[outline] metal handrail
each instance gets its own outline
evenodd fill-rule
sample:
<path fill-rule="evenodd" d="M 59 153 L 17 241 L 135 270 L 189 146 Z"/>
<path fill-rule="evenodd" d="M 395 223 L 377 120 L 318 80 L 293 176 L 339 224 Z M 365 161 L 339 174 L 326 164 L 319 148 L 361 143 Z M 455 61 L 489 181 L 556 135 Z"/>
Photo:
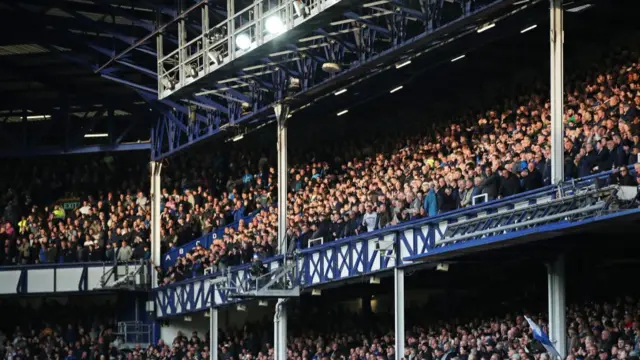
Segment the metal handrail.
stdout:
<path fill-rule="evenodd" d="M 535 199 L 553 195 L 559 195 L 559 189 L 569 188 L 578 189 L 593 185 L 594 181 L 606 179 L 611 176 L 612 171 L 606 171 L 557 185 L 549 185 L 542 188 L 522 193 L 470 207 L 439 214 L 437 216 L 404 222 L 394 226 L 329 242 L 310 248 L 300 250 L 299 254 L 302 258 L 308 254 L 316 253 L 328 247 L 339 247 L 358 239 L 380 237 L 384 233 L 399 231 L 417 226 L 420 224 L 436 224 L 488 210 L 496 209 L 529 199 Z M 191 278 L 179 283 L 181 284 L 199 280 L 206 277 L 211 278 L 215 278 L 220 276 L 221 272 Z M 251 264 L 243 264 L 226 270 L 236 272 L 242 269 L 248 269 Z M 282 260 L 282 256 L 278 255 L 265 260 L 266 263 Z M 632 164 L 629 168 L 633 170 Z"/>

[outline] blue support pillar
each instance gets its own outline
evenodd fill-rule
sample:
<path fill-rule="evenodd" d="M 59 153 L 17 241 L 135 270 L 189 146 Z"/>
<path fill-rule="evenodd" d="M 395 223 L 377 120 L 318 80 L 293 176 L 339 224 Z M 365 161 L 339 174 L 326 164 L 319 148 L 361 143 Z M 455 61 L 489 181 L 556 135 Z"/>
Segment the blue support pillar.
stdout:
<path fill-rule="evenodd" d="M 560 355 L 564 358 L 566 354 L 566 310 L 565 287 L 565 267 L 564 256 L 560 255 L 554 262 L 547 264 L 548 280 L 549 327 L 550 339 Z"/>

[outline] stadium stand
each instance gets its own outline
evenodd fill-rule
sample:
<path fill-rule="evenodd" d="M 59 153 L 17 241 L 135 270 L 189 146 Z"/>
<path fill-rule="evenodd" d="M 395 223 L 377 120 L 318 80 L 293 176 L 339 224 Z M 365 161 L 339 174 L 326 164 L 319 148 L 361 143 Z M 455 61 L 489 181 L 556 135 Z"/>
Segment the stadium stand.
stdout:
<path fill-rule="evenodd" d="M 429 295 L 429 302 L 418 302 L 406 308 L 408 317 L 405 359 L 454 360 L 551 360 L 543 346 L 536 340 L 524 316 L 529 316 L 546 332 L 548 324 L 544 306 L 544 283 L 535 280 L 537 272 L 528 270 L 530 262 L 515 259 L 511 265 L 483 264 L 473 276 L 466 267 L 459 277 L 446 277 L 445 283 L 459 285 L 458 291 Z M 174 338 L 167 338 L 151 343 L 147 340 L 128 341 L 114 320 L 113 302 L 97 306 L 80 298 L 66 306 L 51 300 L 33 308 L 20 303 L 2 303 L 5 314 L 0 329 L 0 359 L 7 359 L 162 359 L 209 359 L 209 334 L 195 329 L 179 331 Z M 576 299 L 567 306 L 568 359 L 636 360 L 640 349 L 640 303 L 637 297 L 615 292 L 630 287 L 629 279 L 610 275 L 637 270 L 637 265 L 608 267 L 604 273 L 602 266 L 609 262 L 586 248 L 585 253 L 573 259 L 587 259 L 581 267 L 572 261 L 573 275 L 582 274 L 583 279 L 576 279 L 570 295 Z M 394 353 L 393 313 L 380 306 L 351 310 L 339 306 L 341 298 L 337 297 L 335 302 L 300 302 L 298 311 L 293 314 L 289 339 L 289 359 L 311 360 L 338 359 L 366 360 L 371 359 L 398 360 Z M 271 333 L 268 318 L 236 328 L 229 327 L 219 332 L 219 359 L 272 359 Z M 496 271 L 503 271 L 492 280 L 492 285 L 511 284 L 509 291 L 493 291 L 477 281 Z M 474 288 L 482 289 L 483 296 L 476 299 Z M 518 283 L 518 277 L 525 276 L 532 281 Z M 585 290 L 590 284 L 598 289 Z M 468 306 L 475 299 L 475 304 Z"/>
<path fill-rule="evenodd" d="M 339 159 L 333 167 L 326 163 L 315 163 L 292 168 L 290 180 L 289 231 L 290 241 L 298 239 L 300 248 L 308 247 L 310 242 L 321 243 L 372 231 L 405 221 L 430 216 L 472 205 L 475 199 L 489 201 L 540 188 L 550 183 L 549 142 L 549 103 L 542 96 L 519 97 L 519 104 L 512 109 L 496 107 L 474 117 L 475 122 L 468 124 L 454 123 L 440 129 L 433 138 L 406 137 L 387 144 L 385 153 L 368 146 L 352 158 Z M 625 185 L 636 185 L 637 181 L 627 167 L 637 161 L 640 145 L 636 107 L 640 102 L 640 97 L 635 92 L 639 68 L 636 57 L 626 53 L 617 59 L 618 64 L 604 71 L 590 74 L 567 99 L 569 105 L 565 115 L 569 127 L 565 141 L 565 173 L 568 180 L 614 169 L 610 182 Z M 251 220 L 247 229 L 225 233 L 222 240 L 215 241 L 208 247 L 195 245 L 194 250 L 168 269 L 167 283 L 192 276 L 194 265 L 198 270 L 216 263 L 223 268 L 250 260 L 254 252 L 272 254 L 277 219 L 274 212 L 262 211 Z M 229 243 L 243 245 L 227 249 Z"/>
<path fill-rule="evenodd" d="M 430 268 L 407 271 L 407 282 L 422 295 L 419 302 L 407 301 L 405 353 L 396 355 L 393 310 L 374 307 L 380 293 L 392 293 L 385 282 L 375 289 L 362 278 L 346 280 L 338 290 L 322 286 L 323 297 L 307 295 L 289 301 L 288 360 L 552 360 L 523 316 L 530 316 L 546 333 L 549 327 L 540 264 L 565 251 L 569 260 L 567 323 L 568 354 L 563 360 L 640 360 L 640 298 L 633 281 L 638 266 L 618 266 L 623 263 L 637 263 L 632 235 L 623 239 L 597 239 L 597 246 L 568 236 L 571 250 L 546 242 L 505 252 L 463 257 L 451 263 L 452 278 Z M 549 184 L 549 103 L 543 95 L 531 93 L 474 115 L 425 130 L 426 135 L 407 132 L 397 137 L 383 137 L 363 145 L 336 145 L 326 157 L 312 155 L 290 167 L 288 236 L 300 249 L 346 238 L 535 190 Z M 0 265 L 16 265 L 149 260 L 150 198 L 146 159 L 126 155 L 85 158 L 25 165 L 11 162 L 3 163 L 1 173 L 15 176 L 0 178 Z M 172 159 L 163 175 L 161 232 L 163 249 L 169 260 L 157 265 L 164 291 L 173 283 L 276 254 L 277 215 L 272 157 L 259 151 L 235 150 L 212 155 L 192 154 Z M 210 338 L 185 310 L 184 325 L 146 338 L 150 331 L 128 332 L 119 307 L 131 307 L 127 292 L 120 291 L 105 301 L 75 295 L 50 301 L 40 294 L 24 299 L 0 298 L 0 360 L 56 359 L 81 360 L 205 360 L 215 351 L 222 360 L 274 360 L 272 319 L 229 325 L 229 314 L 219 336 L 217 349 L 209 349 Z M 603 183 L 636 186 L 640 183 L 640 113 L 640 59 L 635 52 L 619 52 L 602 68 L 581 77 L 567 97 L 565 152 L 566 180 L 610 171 Z M 155 319 L 157 312 L 140 305 L 140 298 L 154 304 L 154 292 L 136 298 L 134 319 L 169 324 L 183 319 Z M 340 307 L 340 300 L 357 301 L 357 311 Z M 26 284 L 30 276 L 20 273 L 18 284 Z"/>
<path fill-rule="evenodd" d="M 315 243 L 322 243 L 469 206 L 476 201 L 489 201 L 542 187 L 550 182 L 549 145 L 549 102 L 543 97 L 533 94 L 519 97 L 510 107 L 494 107 L 471 118 L 472 122 L 454 123 L 438 128 L 430 136 L 383 139 L 381 151 L 369 145 L 350 154 L 347 148 L 337 152 L 347 154 L 332 161 L 314 161 L 293 166 L 290 175 L 289 238 L 303 248 Z M 149 259 L 149 199 L 143 191 L 148 183 L 143 159 L 118 159 L 107 157 L 86 159 L 90 165 L 70 171 L 72 163 L 62 163 L 33 170 L 15 170 L 16 178 L 28 171 L 35 175 L 33 184 L 3 184 L 4 223 L 0 228 L 0 263 L 18 264 Z M 165 267 L 167 283 L 202 274 L 209 267 L 213 271 L 248 262 L 255 256 L 268 257 L 274 254 L 277 216 L 274 206 L 274 171 L 267 156 L 234 152 L 230 154 L 191 158 L 179 157 L 169 169 L 162 194 L 162 241 L 164 249 L 177 253 L 177 248 L 191 242 L 191 250 Z M 637 55 L 622 51 L 614 60 L 616 65 L 587 75 L 567 97 L 565 152 L 565 172 L 567 180 L 614 169 L 610 182 L 625 185 L 635 185 L 634 171 L 625 167 L 637 161 L 640 150 L 639 120 L 636 108 L 640 103 L 637 91 L 640 69 Z M 64 194 L 63 189 L 74 189 L 76 196 L 52 204 L 51 199 Z M 211 169 L 198 164 L 213 164 Z M 203 234 L 205 238 L 192 242 Z"/>

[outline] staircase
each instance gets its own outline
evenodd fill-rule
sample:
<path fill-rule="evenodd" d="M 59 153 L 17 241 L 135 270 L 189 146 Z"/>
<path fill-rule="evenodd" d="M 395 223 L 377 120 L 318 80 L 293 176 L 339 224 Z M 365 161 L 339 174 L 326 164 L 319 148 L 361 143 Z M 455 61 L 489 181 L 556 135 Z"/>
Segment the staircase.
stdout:
<path fill-rule="evenodd" d="M 537 228 L 548 224 L 562 222 L 573 222 L 605 214 L 627 206 L 637 194 L 637 188 L 614 185 L 607 186 L 600 188 L 596 182 L 588 186 L 578 188 L 569 186 L 559 186 L 555 195 L 544 198 L 535 199 L 535 202 L 526 201 L 490 214 L 479 214 L 475 217 L 449 224 L 440 239 L 436 242 L 436 246 L 506 234 L 511 232 Z"/>
<path fill-rule="evenodd" d="M 226 289 L 229 290 L 229 297 L 242 298 L 288 298 L 300 296 L 300 286 L 297 266 L 298 262 L 296 259 L 289 259 L 285 264 L 259 276 L 251 276 L 250 278 L 240 281 L 234 281 L 229 275 L 226 282 Z"/>
<path fill-rule="evenodd" d="M 144 261 L 135 261 L 137 262 L 132 262 L 116 264 L 108 268 L 106 266 L 101 277 L 99 289 L 103 289 L 138 291 L 145 291 L 149 290 L 151 282 L 151 272 L 150 265 Z"/>

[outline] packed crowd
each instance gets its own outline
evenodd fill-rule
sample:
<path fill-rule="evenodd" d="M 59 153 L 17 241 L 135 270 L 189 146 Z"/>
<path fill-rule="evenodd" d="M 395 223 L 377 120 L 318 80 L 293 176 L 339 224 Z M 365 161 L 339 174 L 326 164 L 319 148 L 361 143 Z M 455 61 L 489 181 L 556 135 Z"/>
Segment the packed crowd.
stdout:
<path fill-rule="evenodd" d="M 536 189 L 550 183 L 550 104 L 546 97 L 533 94 L 518 99 L 512 106 L 492 109 L 424 136 L 404 137 L 367 145 L 356 153 L 334 159 L 333 163 L 320 161 L 294 166 L 290 171 L 288 199 L 288 240 L 297 239 L 303 249 L 313 240 L 324 242 L 372 231 L 410 220 L 417 219 L 472 205 L 477 201 L 493 200 Z M 588 75 L 567 94 L 564 120 L 566 127 L 564 142 L 566 178 L 584 177 L 598 172 L 614 170 L 611 182 L 627 185 L 637 185 L 638 179 L 630 174 L 626 166 L 637 163 L 640 150 L 640 121 L 637 111 L 640 101 L 640 63 L 628 59 L 624 59 L 618 59 L 618 65 L 601 72 Z M 197 247 L 168 270 L 165 282 L 171 282 L 193 275 L 192 269 L 225 267 L 248 259 L 266 249 L 273 251 L 277 222 L 276 212 L 265 210 L 257 214 L 248 225 L 244 223 L 236 233 L 231 228 L 222 240 L 213 243 L 209 249 Z"/>
<path fill-rule="evenodd" d="M 3 177 L 0 181 L 0 205 L 3 211 L 0 215 L 0 265 L 43 264 L 95 261 L 128 261 L 150 258 L 150 201 L 143 189 L 148 189 L 149 177 L 144 157 L 109 156 L 78 159 L 57 159 L 29 165 L 9 162 L 3 163 L 3 174 L 12 174 L 13 178 Z M 262 197 L 269 197 L 270 185 L 261 186 L 260 180 L 256 181 L 255 198 L 243 190 L 242 168 L 249 165 L 241 152 L 223 155 L 184 157 L 165 165 L 163 180 L 161 225 L 163 252 L 242 218 L 266 202 Z M 212 166 L 194 167 L 192 161 Z M 83 167 L 78 167 L 77 163 L 89 163 Z M 263 156 L 260 165 L 266 161 Z M 220 181 L 229 178 L 225 184 Z"/>
<path fill-rule="evenodd" d="M 295 331 L 288 339 L 288 360 L 303 360 L 347 359 L 356 360 L 419 360 L 552 360 L 544 347 L 535 339 L 523 313 L 513 314 L 481 320 L 463 321 L 459 323 L 441 322 L 411 326 L 406 333 L 405 353 L 396 357 L 393 332 L 388 330 L 382 318 L 371 322 L 367 329 L 353 327 L 353 320 L 358 316 L 340 313 L 341 322 L 332 324 L 332 329 Z M 43 325 L 39 327 L 18 328 L 8 335 L 0 335 L 0 360 L 35 359 L 96 360 L 101 359 L 209 359 L 209 334 L 180 334 L 171 342 L 160 341 L 156 344 L 144 345 L 138 344 L 131 349 L 124 349 L 123 339 L 108 325 Z M 567 360 L 637 360 L 640 352 L 640 308 L 637 300 L 627 297 L 610 303 L 588 303 L 570 306 L 567 313 Z M 220 360 L 270 360 L 274 359 L 268 327 L 255 324 L 238 331 L 220 334 L 218 351 Z M 548 331 L 545 316 L 529 314 L 544 331 Z"/>
<path fill-rule="evenodd" d="M 503 107 L 497 107 L 426 134 L 379 140 L 354 151 L 336 152 L 333 159 L 325 161 L 319 159 L 291 166 L 288 199 L 288 237 L 299 241 L 301 247 L 308 247 L 310 240 L 331 241 L 468 206 L 475 202 L 497 199 L 542 187 L 550 181 L 549 141 L 550 105 L 544 96 L 531 94 Z M 136 163 L 108 156 L 78 168 L 69 162 L 11 172 L 18 181 L 1 184 L 4 221 L 0 229 L 0 261 L 4 264 L 16 264 L 145 259 L 149 258 L 149 199 L 142 189 L 148 189 L 148 172 L 143 161 Z M 164 250 L 175 248 L 204 234 L 223 227 L 224 235 L 207 248 L 197 247 L 166 270 L 164 282 L 172 282 L 201 273 L 207 268 L 217 269 L 247 262 L 255 256 L 268 256 L 276 250 L 277 216 L 275 209 L 275 170 L 266 154 L 235 152 L 179 158 L 164 168 L 163 176 L 161 233 Z M 640 151 L 640 132 L 637 108 L 640 103 L 640 65 L 627 54 L 615 60 L 618 65 L 586 76 L 567 93 L 564 120 L 566 125 L 564 169 L 567 177 L 581 177 L 598 172 L 617 169 L 612 181 L 634 185 L 637 181 L 624 167 L 635 162 Z M 33 199 L 33 192 L 48 186 L 54 194 L 62 189 L 78 189 L 80 206 L 70 210 L 59 204 L 45 206 Z M 237 221 L 237 228 L 225 226 Z"/>

